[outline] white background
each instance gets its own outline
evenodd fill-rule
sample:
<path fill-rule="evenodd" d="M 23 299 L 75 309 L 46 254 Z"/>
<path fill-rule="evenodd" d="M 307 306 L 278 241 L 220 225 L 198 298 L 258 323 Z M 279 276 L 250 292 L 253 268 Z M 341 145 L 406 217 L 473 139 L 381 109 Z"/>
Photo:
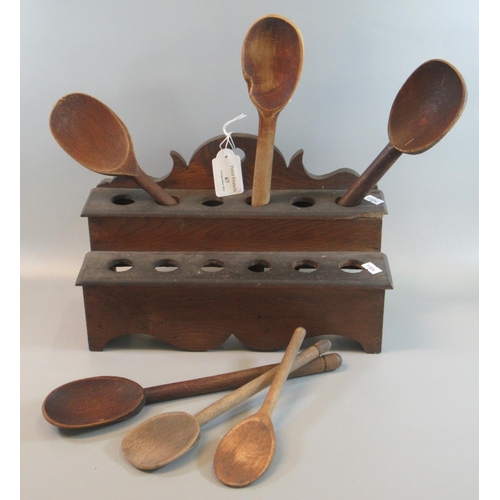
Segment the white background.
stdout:
<path fill-rule="evenodd" d="M 21 494 L 25 499 L 190 498 L 230 498 L 234 496 L 278 498 L 401 499 L 472 499 L 478 496 L 478 147 L 479 137 L 478 4 L 470 0 L 309 1 L 96 1 L 77 2 L 24 0 L 21 8 Z M 279 361 L 282 354 L 245 351 L 234 341 L 211 353 L 182 353 L 159 344 L 118 342 L 102 353 L 88 352 L 81 290 L 73 285 L 88 246 L 87 222 L 79 216 L 89 192 L 102 178 L 78 165 L 54 142 L 47 124 L 52 105 L 69 92 L 87 92 L 110 106 L 129 128 L 140 165 L 152 176 L 164 176 L 171 168 L 170 150 L 177 151 L 187 160 L 202 142 L 221 133 L 223 123 L 244 112 L 249 117 L 235 123 L 231 130 L 257 134 L 257 113 L 250 102 L 239 62 L 245 30 L 257 19 L 271 12 L 289 17 L 302 31 L 306 51 L 302 78 L 291 102 L 280 115 L 275 143 L 287 160 L 299 149 L 304 149 L 304 164 L 311 173 L 321 174 L 345 167 L 361 172 L 387 143 L 387 118 L 395 95 L 410 73 L 428 59 L 443 58 L 459 69 L 468 85 L 468 104 L 459 122 L 437 146 L 420 156 L 403 155 L 380 183 L 390 212 L 384 219 L 382 251 L 388 256 L 395 288 L 386 294 L 383 353 L 367 356 L 353 343 L 332 339 L 345 364 L 339 372 L 288 384 L 274 412 L 279 449 L 267 476 L 241 493 L 221 486 L 212 474 L 211 460 L 219 439 L 233 425 L 258 408 L 264 394 L 208 426 L 197 449 L 171 466 L 149 475 L 137 471 L 121 456 L 120 443 L 126 431 L 150 416 L 170 409 L 196 412 L 220 396 L 214 395 L 149 407 L 132 420 L 101 430 L 74 435 L 61 433 L 44 421 L 39 408 L 46 394 L 59 385 L 75 379 L 102 374 L 125 376 L 145 387 Z"/>

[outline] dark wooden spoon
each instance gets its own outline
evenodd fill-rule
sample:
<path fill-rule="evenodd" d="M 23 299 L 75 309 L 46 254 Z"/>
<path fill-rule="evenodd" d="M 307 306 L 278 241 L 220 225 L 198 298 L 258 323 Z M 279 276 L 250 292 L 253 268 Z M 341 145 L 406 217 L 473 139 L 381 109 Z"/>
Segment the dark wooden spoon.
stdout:
<path fill-rule="evenodd" d="M 403 85 L 396 97 L 390 113 L 388 127 L 389 143 L 379 155 L 338 201 L 341 206 L 357 206 L 394 163 L 403 154 L 420 154 L 431 148 L 447 134 L 458 120 L 465 106 L 467 93 L 466 85 L 460 73 L 448 62 L 436 59 L 428 61 L 416 69 Z"/>
<path fill-rule="evenodd" d="M 140 168 L 135 157 L 131 138 L 127 128 L 115 113 L 100 101 L 88 95 L 80 93 L 74 93 L 63 97 L 55 105 L 50 116 L 50 129 L 58 144 L 76 161 L 92 171 L 107 175 L 122 175 L 131 177 L 149 194 L 154 198 L 158 204 L 171 206 L 177 204 L 177 200 L 171 196 Z"/>
<path fill-rule="evenodd" d="M 110 376 L 91 377 L 70 382 L 55 389 L 45 399 L 42 406 L 42 414 L 48 422 L 62 429 L 85 429 L 121 421 L 132 417 L 140 412 L 145 405 L 205 394 L 236 389 L 277 366 L 277 363 L 248 369 L 180 382 L 172 383 L 143 389 L 139 384 L 126 378 Z M 337 369 L 340 365 L 338 354 L 326 354 L 291 373 L 290 378 L 305 376 Z"/>
<path fill-rule="evenodd" d="M 299 82 L 303 61 L 303 43 L 300 31 L 292 22 L 285 18 L 277 15 L 268 15 L 256 21 L 250 28 L 245 37 L 242 50 L 242 63 L 243 75 L 248 85 L 249 97 L 259 112 L 259 124 L 252 193 L 251 206 L 262 206 L 269 203 L 274 149 L 274 142 L 276 126 L 279 113 L 289 102 Z"/>

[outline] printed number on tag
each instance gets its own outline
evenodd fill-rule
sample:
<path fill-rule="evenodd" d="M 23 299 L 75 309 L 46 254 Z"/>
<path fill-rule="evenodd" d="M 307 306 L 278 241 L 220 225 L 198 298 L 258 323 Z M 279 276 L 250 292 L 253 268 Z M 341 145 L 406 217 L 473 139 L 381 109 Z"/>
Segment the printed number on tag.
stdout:
<path fill-rule="evenodd" d="M 367 195 L 364 199 L 376 205 L 378 205 L 384 202 L 384 200 L 382 200 L 372 195 Z"/>
<path fill-rule="evenodd" d="M 216 194 L 218 197 L 222 197 L 242 193 L 244 190 L 240 157 L 234 153 L 231 149 L 221 149 L 212 161 L 213 174 Z"/>
<path fill-rule="evenodd" d="M 371 262 L 367 262 L 369 263 L 362 264 L 362 267 L 369 271 L 372 274 L 376 274 L 382 272 L 382 270 L 380 269 Z"/>

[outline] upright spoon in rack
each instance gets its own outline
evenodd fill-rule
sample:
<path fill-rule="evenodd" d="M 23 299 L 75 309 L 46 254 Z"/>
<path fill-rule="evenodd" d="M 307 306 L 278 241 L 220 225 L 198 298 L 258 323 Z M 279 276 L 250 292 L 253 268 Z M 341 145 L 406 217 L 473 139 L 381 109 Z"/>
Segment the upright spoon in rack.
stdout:
<path fill-rule="evenodd" d="M 276 441 L 271 416 L 272 412 L 289 373 L 305 333 L 297 329 L 288 347 L 264 402 L 258 412 L 242 421 L 225 435 L 219 444 L 216 451 L 213 464 L 215 474 L 222 483 L 234 487 L 244 487 L 254 482 L 267 470 L 274 456 L 276 445 Z"/>
<path fill-rule="evenodd" d="M 448 133 L 460 117 L 466 102 L 466 85 L 460 73 L 448 62 L 436 59 L 428 61 L 416 69 L 410 76 L 399 91 L 391 108 L 388 125 L 389 143 L 339 200 L 338 204 L 342 206 L 357 206 L 402 154 L 420 154 L 431 148 Z"/>
<path fill-rule="evenodd" d="M 122 175 L 132 177 L 158 204 L 170 206 L 177 204 L 177 200 L 170 195 L 140 168 L 135 157 L 131 137 L 126 127 L 117 115 L 108 107 L 96 99 L 88 95 L 80 93 L 73 93 L 63 97 L 55 104 L 50 116 L 50 129 L 56 141 L 72 158 L 85 167 L 97 173 L 108 175 Z"/>
<path fill-rule="evenodd" d="M 53 425 L 63 429 L 85 429 L 110 424 L 128 419 L 139 413 L 146 405 L 211 393 L 236 389 L 279 365 L 271 364 L 228 373 L 146 388 L 142 388 L 138 383 L 122 377 L 106 376 L 93 377 L 72 381 L 53 390 L 45 399 L 42 406 L 42 412 L 45 419 Z M 337 369 L 340 365 L 339 354 L 331 353 L 317 358 L 290 374 L 289 378 L 300 377 Z"/>
<path fill-rule="evenodd" d="M 122 451 L 127 460 L 135 467 L 142 470 L 153 470 L 172 462 L 186 453 L 196 445 L 200 437 L 201 427 L 219 416 L 235 407 L 270 384 L 278 368 L 276 367 L 233 392 L 194 415 L 183 412 L 171 412 L 158 415 L 144 422 L 127 433 L 122 442 Z M 293 368 L 297 368 L 317 357 L 321 353 L 329 349 L 331 344 L 328 340 L 322 340 L 298 355 Z M 341 359 L 337 354 L 338 360 L 336 364 L 340 367 Z"/>
<path fill-rule="evenodd" d="M 247 80 L 249 96 L 259 113 L 259 124 L 251 203 L 254 207 L 269 204 L 274 150 L 274 140 L 278 115 L 290 100 L 299 82 L 303 61 L 303 40 L 299 30 L 289 19 L 276 15 L 268 15 L 256 21 L 249 29 L 245 37 L 242 50 L 242 66 L 244 79 Z"/>

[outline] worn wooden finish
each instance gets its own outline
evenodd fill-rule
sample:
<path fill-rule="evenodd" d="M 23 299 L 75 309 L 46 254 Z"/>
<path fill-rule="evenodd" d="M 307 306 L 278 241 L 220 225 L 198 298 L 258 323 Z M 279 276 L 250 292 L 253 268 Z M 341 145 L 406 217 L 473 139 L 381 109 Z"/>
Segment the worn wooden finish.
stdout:
<path fill-rule="evenodd" d="M 339 200 L 341 206 L 353 206 L 359 204 L 362 200 L 402 154 L 420 154 L 431 148 L 448 133 L 460 117 L 466 102 L 466 86 L 462 76 L 451 64 L 441 60 L 430 60 L 419 67 L 410 76 L 397 94 L 390 113 L 388 128 L 390 142 L 366 170 Z"/>
<path fill-rule="evenodd" d="M 100 376 L 77 380 L 56 388 L 45 398 L 42 408 L 43 417 L 51 424 L 63 429 L 80 429 L 112 424 L 132 417 L 141 411 L 144 405 L 235 389 L 279 365 L 271 364 L 223 374 L 146 388 L 144 389 L 135 382 L 126 378 L 109 376 Z M 291 373 L 289 378 L 301 377 L 338 369 L 341 361 L 338 354 L 332 353 L 317 358 Z"/>
<path fill-rule="evenodd" d="M 279 367 L 279 365 L 246 384 L 194 415 L 183 412 L 171 412 L 158 415 L 144 422 L 127 433 L 122 442 L 122 450 L 125 457 L 135 467 L 142 470 L 151 470 L 160 468 L 177 459 L 195 446 L 199 440 L 201 427 L 230 410 L 265 388 L 270 385 Z M 331 346 L 330 342 L 322 340 L 299 354 L 296 358 L 291 370 L 295 370 L 311 361 L 328 350 Z M 338 355 L 338 366 L 343 362 Z"/>
<path fill-rule="evenodd" d="M 174 163 L 172 170 L 168 175 L 156 180 L 159 186 L 167 190 L 180 202 L 174 206 L 160 206 L 123 175 L 106 180 L 91 192 L 82 213 L 89 221 L 90 244 L 92 250 L 159 251 L 280 251 L 285 248 L 294 251 L 381 251 L 382 218 L 387 212 L 385 203 L 375 205 L 365 201 L 355 207 L 340 207 L 336 202 L 356 180 L 358 175 L 350 169 L 339 169 L 321 176 L 316 176 L 307 170 L 303 162 L 304 154 L 301 149 L 292 157 L 288 166 L 280 151 L 275 147 L 272 174 L 273 193 L 271 203 L 258 209 L 250 205 L 252 194 L 250 190 L 240 195 L 217 199 L 214 189 L 211 162 L 219 150 L 223 136 L 211 139 L 200 146 L 187 163 L 178 153 L 171 152 Z M 256 154 L 257 136 L 234 133 L 233 138 L 237 147 L 243 151 L 242 169 L 245 186 L 251 186 Z M 374 188 L 372 194 L 383 200 L 383 194 Z"/>
<path fill-rule="evenodd" d="M 252 193 L 252 205 L 259 207 L 269 203 L 274 149 L 274 140 L 278 115 L 290 100 L 299 81 L 303 62 L 303 43 L 300 31 L 292 22 L 282 16 L 270 15 L 257 20 L 249 29 L 245 37 L 242 50 L 242 63 L 243 75 L 248 85 L 249 97 L 259 112 L 259 122 L 258 139 Z"/>
<path fill-rule="evenodd" d="M 271 417 L 274 408 L 304 337 L 307 332 L 302 328 L 297 328 L 294 333 L 288 346 L 280 366 L 274 378 L 273 382 L 259 411 L 244 420 L 230 430 L 223 438 L 217 447 L 213 463 L 214 472 L 218 479 L 227 486 L 236 487 L 242 487 L 247 486 L 257 480 L 268 468 L 274 457 L 276 446 L 276 439 Z"/>
<path fill-rule="evenodd" d="M 98 426 L 120 421 L 130 418 L 140 412 L 145 403 L 144 390 L 140 385 L 130 380 L 119 377 L 101 376 L 74 381 L 63 385 L 52 391 L 45 399 L 42 406 L 42 412 L 45 419 L 51 424 L 63 429 L 80 429 Z"/>
<path fill-rule="evenodd" d="M 330 190 L 298 191 L 279 190 L 273 194 L 273 203 L 257 209 L 248 204 L 248 194 L 236 195 L 219 200 L 211 190 L 170 190 L 181 202 L 173 207 L 161 207 L 140 190 L 125 189 L 95 188 L 91 193 L 81 215 L 88 218 L 91 250 L 158 251 L 194 251 L 202 249 L 208 251 L 280 251 L 284 249 L 295 251 L 380 251 L 381 241 L 382 218 L 387 213 L 385 203 L 375 205 L 366 201 L 355 207 L 339 207 L 336 202 L 343 192 Z M 383 200 L 383 193 L 374 190 L 375 195 Z"/>
<path fill-rule="evenodd" d="M 96 99 L 88 95 L 80 93 L 74 93 L 65 96 L 58 101 L 52 110 L 50 117 L 50 128 L 54 137 L 61 147 L 74 159 L 85 167 L 98 173 L 110 175 L 123 175 L 131 177 L 161 205 L 175 205 L 177 201 L 167 193 L 151 178 L 145 174 L 139 166 L 135 157 L 131 138 L 127 129 L 123 123 L 111 109 Z"/>
<path fill-rule="evenodd" d="M 91 350 L 102 350 L 111 339 L 133 333 L 149 334 L 179 348 L 189 350 L 210 350 L 222 344 L 230 335 L 234 335 L 247 346 L 259 350 L 275 350 L 286 346 L 295 325 L 300 321 L 311 337 L 322 335 L 340 335 L 358 341 L 367 352 L 380 352 L 382 335 L 384 293 L 393 286 L 387 261 L 383 254 L 374 252 L 229 252 L 221 253 L 199 252 L 89 252 L 76 282 L 83 287 L 89 346 Z M 358 266 L 369 261 L 381 269 L 381 273 L 373 275 Z M 115 264 L 133 266 L 127 272 L 116 272 L 110 269 Z M 351 267 L 361 272 L 354 274 L 343 272 L 342 267 Z M 173 272 L 159 272 L 154 268 L 160 264 Z"/>

